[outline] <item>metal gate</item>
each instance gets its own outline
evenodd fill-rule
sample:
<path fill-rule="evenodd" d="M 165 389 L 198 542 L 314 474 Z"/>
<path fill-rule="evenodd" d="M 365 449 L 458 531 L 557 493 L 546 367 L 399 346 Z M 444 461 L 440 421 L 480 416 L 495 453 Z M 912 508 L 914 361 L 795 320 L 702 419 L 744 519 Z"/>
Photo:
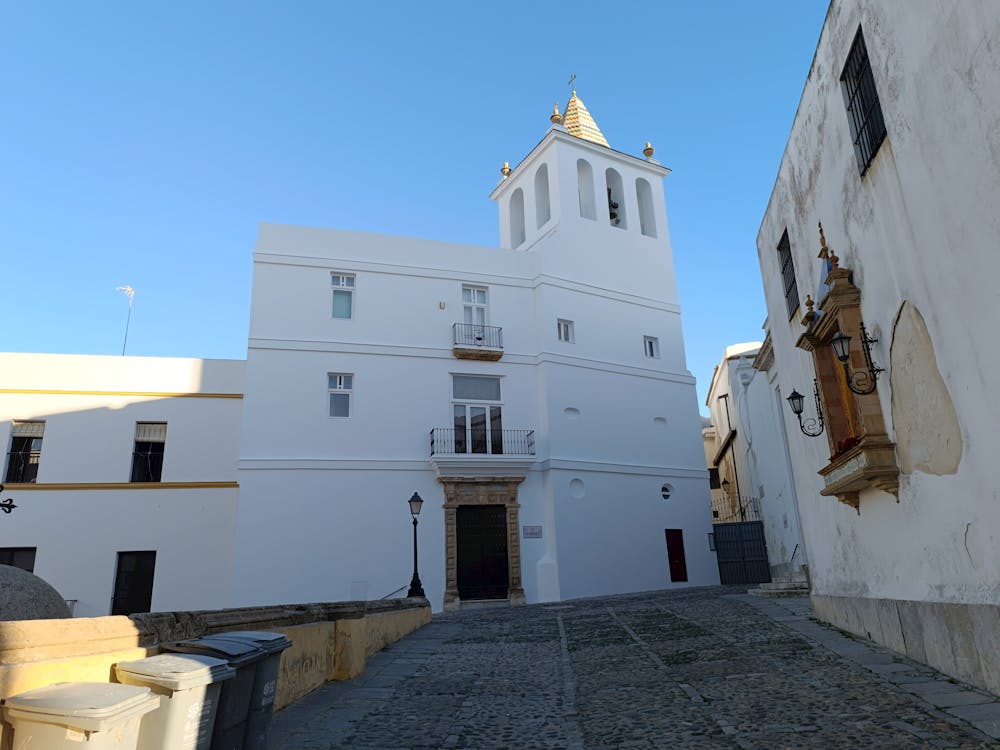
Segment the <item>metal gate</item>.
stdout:
<path fill-rule="evenodd" d="M 714 539 L 721 584 L 757 584 L 771 582 L 771 577 L 763 526 L 761 521 L 713 524 Z"/>

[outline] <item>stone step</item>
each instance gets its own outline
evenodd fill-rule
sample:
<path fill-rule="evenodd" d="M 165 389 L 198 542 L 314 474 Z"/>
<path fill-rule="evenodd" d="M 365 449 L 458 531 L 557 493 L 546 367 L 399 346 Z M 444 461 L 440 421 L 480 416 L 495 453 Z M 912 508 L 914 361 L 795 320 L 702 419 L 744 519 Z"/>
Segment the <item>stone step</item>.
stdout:
<path fill-rule="evenodd" d="M 508 599 L 482 599 L 480 600 L 461 600 L 459 608 L 463 610 L 472 609 L 505 608 L 510 606 Z"/>
<path fill-rule="evenodd" d="M 760 588 L 769 590 L 803 589 L 807 591 L 808 587 L 805 581 L 789 581 L 773 580 L 772 582 L 759 584 Z"/>
<path fill-rule="evenodd" d="M 763 584 L 758 588 L 747 590 L 747 594 L 759 597 L 799 597 L 808 596 L 809 592 L 808 588 L 804 586 L 769 588 L 764 588 L 770 584 Z"/>

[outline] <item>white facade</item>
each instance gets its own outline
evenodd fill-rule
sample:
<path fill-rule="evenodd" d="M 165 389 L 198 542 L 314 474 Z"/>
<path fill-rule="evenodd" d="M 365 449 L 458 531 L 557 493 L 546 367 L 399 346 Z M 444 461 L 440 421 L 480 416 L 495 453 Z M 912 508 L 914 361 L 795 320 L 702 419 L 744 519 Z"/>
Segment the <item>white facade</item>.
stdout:
<path fill-rule="evenodd" d="M 818 375 L 826 404 L 826 433 L 815 440 L 802 435 L 794 415 L 784 410 L 817 611 L 840 626 L 871 637 L 960 678 L 1000 691 L 996 645 L 1000 624 L 1000 518 L 995 465 L 1000 405 L 995 394 L 1000 358 L 995 342 L 1000 233 L 996 201 L 1000 187 L 1000 5 L 990 0 L 955 3 L 833 1 L 757 240 L 779 383 L 786 396 L 794 388 L 806 395 L 804 418 L 814 415 L 812 380 Z M 841 312 L 860 317 L 873 337 L 872 360 L 883 369 L 874 396 L 855 396 L 831 387 L 840 376 L 822 338 L 810 337 L 825 326 L 822 316 L 804 326 L 805 305 L 795 312 L 786 306 L 778 246 L 787 230 L 798 302 L 810 295 L 823 315 L 830 315 L 817 230 L 820 221 L 830 248 L 850 275 L 834 281 L 843 289 Z M 856 158 L 841 73 L 861 28 L 887 133 L 866 170 Z M 898 479 L 875 476 L 850 458 L 860 447 L 830 440 L 832 415 L 861 425 L 883 421 Z M 864 367 L 856 320 L 852 327 L 852 368 Z M 825 379 L 816 356 L 832 363 Z M 856 478 L 854 490 L 837 493 Z M 851 439 L 868 440 L 863 430 Z"/>
<path fill-rule="evenodd" d="M 798 515 L 798 509 L 788 456 L 788 444 L 784 429 L 784 403 L 776 381 L 777 373 L 768 363 L 769 357 L 760 357 L 762 346 L 760 342 L 730 345 L 715 371 L 706 401 L 712 426 L 704 431 L 709 466 L 718 468 L 720 488 L 713 490 L 713 516 L 716 523 L 762 521 L 772 577 L 787 577 L 800 573 L 807 562 Z"/>
<path fill-rule="evenodd" d="M 0 517 L 0 549 L 34 549 L 34 572 L 52 584 L 66 599 L 75 601 L 75 616 L 109 615 L 116 580 L 118 552 L 155 552 L 151 607 L 155 610 L 215 608 L 229 604 L 237 495 L 236 468 L 242 405 L 243 361 L 29 354 L 0 354 L 0 446 L 4 446 L 4 498 L 11 497 L 19 507 Z M 161 478 L 156 482 L 132 482 L 132 468 L 138 423 L 154 425 L 165 435 Z M 31 430 L 41 436 L 29 476 L 9 474 L 17 433 Z"/>
<path fill-rule="evenodd" d="M 0 357 L 0 436 L 9 453 L 5 469 L 27 457 L 33 429 L 43 435 L 33 474 L 7 485 L 20 507 L 0 520 L 6 553 L 35 547 L 34 570 L 75 603 L 76 615 L 107 615 L 123 555 L 156 553 L 149 609 L 165 610 L 384 597 L 405 592 L 412 572 L 412 528 L 407 501 L 415 491 L 425 500 L 419 520 L 420 575 L 435 609 L 479 598 L 532 602 L 717 582 L 694 382 L 686 367 L 662 186 L 667 171 L 654 161 L 626 155 L 571 134 L 580 123 L 597 128 L 574 94 L 574 126 L 553 125 L 535 149 L 492 192 L 501 212 L 500 249 L 295 226 L 262 225 L 256 249 L 247 362 L 13 354 Z M 162 472 L 135 474 L 132 455 L 162 454 Z"/>
<path fill-rule="evenodd" d="M 449 487 L 485 492 L 489 484 L 524 477 L 508 500 L 508 560 L 512 561 L 510 601 L 517 601 L 513 579 L 519 576 L 527 602 L 718 582 L 715 561 L 707 543 L 710 521 L 694 383 L 686 367 L 661 180 L 667 169 L 583 140 L 557 125 L 492 193 L 500 208 L 500 249 L 322 229 L 263 224 L 256 247 L 240 481 L 235 601 L 239 605 L 386 596 L 406 585 L 411 573 L 411 526 L 406 501 L 416 490 L 425 501 L 419 527 L 421 579 L 434 608 L 458 605 L 447 578 L 454 569 L 454 518 L 463 505 L 444 507 Z M 453 430 L 456 405 L 465 403 L 452 392 L 455 375 L 496 376 L 501 386 L 498 405 L 504 430 L 532 431 L 533 453 L 520 443 L 509 452 L 478 454 L 431 446 L 431 430 Z M 453 335 L 453 325 L 470 320 L 503 330 L 499 359 L 465 358 Z M 688 581 L 670 582 L 665 529 L 682 530 Z M 350 375 L 349 406 L 330 407 L 329 376 Z M 486 310 L 466 313 L 463 286 L 485 291 Z M 615 227 L 609 218 L 605 184 L 613 186 L 623 216 Z M 467 485 L 447 484 L 459 477 L 473 480 Z M 584 165 L 591 180 L 580 189 Z M 346 407 L 350 416 L 329 416 Z"/>

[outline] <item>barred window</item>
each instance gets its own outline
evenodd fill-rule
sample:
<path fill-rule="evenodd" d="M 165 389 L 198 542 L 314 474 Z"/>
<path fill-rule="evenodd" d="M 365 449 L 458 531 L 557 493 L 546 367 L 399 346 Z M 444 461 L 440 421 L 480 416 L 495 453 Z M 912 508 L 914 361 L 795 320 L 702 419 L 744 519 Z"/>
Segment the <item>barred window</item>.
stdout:
<path fill-rule="evenodd" d="M 854 148 L 861 176 L 865 174 L 879 148 L 886 136 L 886 129 L 875 85 L 874 78 L 862 31 L 860 25 L 841 76 L 841 81 L 852 134 Z"/>
<path fill-rule="evenodd" d="M 132 462 L 131 482 L 161 482 L 167 423 L 137 422 Z"/>
<path fill-rule="evenodd" d="M 5 481 L 11 483 L 36 483 L 40 457 L 44 433 L 45 421 L 14 421 L 12 429 L 12 434 Z"/>
<path fill-rule="evenodd" d="M 792 318 L 799 306 L 799 298 L 794 267 L 787 230 L 785 230 L 777 247 L 780 268 L 788 316 Z"/>

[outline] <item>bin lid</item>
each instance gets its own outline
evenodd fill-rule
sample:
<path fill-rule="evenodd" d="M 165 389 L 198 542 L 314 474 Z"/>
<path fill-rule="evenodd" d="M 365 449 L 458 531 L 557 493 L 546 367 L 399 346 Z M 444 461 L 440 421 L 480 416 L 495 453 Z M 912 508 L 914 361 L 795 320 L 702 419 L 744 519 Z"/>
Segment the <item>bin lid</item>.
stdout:
<path fill-rule="evenodd" d="M 164 651 L 206 655 L 227 660 L 231 667 L 239 668 L 259 660 L 267 654 L 265 650 L 249 642 L 231 640 L 219 638 L 200 638 L 190 640 L 164 644 L 159 647 Z"/>
<path fill-rule="evenodd" d="M 146 658 L 115 664 L 116 675 L 120 681 L 132 683 L 137 681 L 141 684 L 150 683 L 176 691 L 224 681 L 235 676 L 235 671 L 225 660 L 209 656 L 194 654 L 166 653 Z"/>
<path fill-rule="evenodd" d="M 26 712 L 69 718 L 96 719 L 110 718 L 136 708 L 150 698 L 150 691 L 148 687 L 106 683 L 66 682 L 40 688 L 6 698 L 4 702 L 6 706 Z"/>
<path fill-rule="evenodd" d="M 219 638 L 242 641 L 247 641 L 265 650 L 269 653 L 279 653 L 290 647 L 293 643 L 284 634 L 270 631 L 251 631 L 231 631 L 205 636 L 209 639 Z"/>

